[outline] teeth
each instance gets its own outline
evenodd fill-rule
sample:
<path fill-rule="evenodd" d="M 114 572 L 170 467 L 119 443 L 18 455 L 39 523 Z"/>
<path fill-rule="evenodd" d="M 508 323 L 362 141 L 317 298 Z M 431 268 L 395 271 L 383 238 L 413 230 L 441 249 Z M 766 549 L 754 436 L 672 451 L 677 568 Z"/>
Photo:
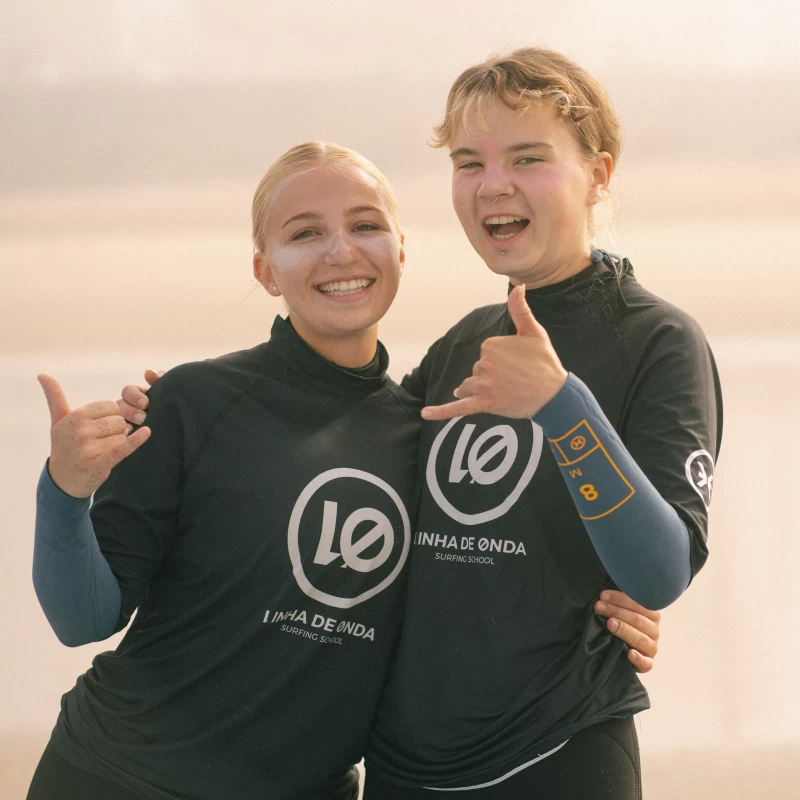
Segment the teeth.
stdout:
<path fill-rule="evenodd" d="M 521 221 L 526 218 L 504 215 L 502 216 L 497 216 L 491 217 L 486 220 L 484 224 L 491 225 L 497 225 L 504 224 Z"/>
<path fill-rule="evenodd" d="M 347 294 L 354 293 L 370 285 L 373 281 L 366 279 L 354 279 L 347 281 L 333 281 L 319 285 L 317 288 L 320 292 L 327 294 Z"/>

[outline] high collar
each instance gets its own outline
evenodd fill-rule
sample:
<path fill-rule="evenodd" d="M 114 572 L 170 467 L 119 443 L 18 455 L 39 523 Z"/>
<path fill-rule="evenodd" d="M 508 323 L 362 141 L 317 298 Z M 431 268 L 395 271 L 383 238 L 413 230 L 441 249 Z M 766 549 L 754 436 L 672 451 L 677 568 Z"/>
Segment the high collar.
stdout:
<path fill-rule="evenodd" d="M 634 274 L 630 261 L 594 248 L 591 254 L 591 259 L 589 265 L 577 273 L 559 282 L 536 288 L 526 290 L 526 299 L 535 315 L 562 314 L 571 310 L 585 310 L 588 304 L 600 301 L 614 289 L 617 280 L 614 267 L 615 263 L 619 263 L 620 277 Z M 510 284 L 509 293 L 514 287 Z"/>
<path fill-rule="evenodd" d="M 378 359 L 379 369 L 366 376 L 339 366 L 320 355 L 301 338 L 288 320 L 276 315 L 271 331 L 270 344 L 277 356 L 292 370 L 323 390 L 355 397 L 364 397 L 379 390 L 388 384 L 387 370 L 389 361 L 388 354 L 382 343 L 378 342 Z"/>

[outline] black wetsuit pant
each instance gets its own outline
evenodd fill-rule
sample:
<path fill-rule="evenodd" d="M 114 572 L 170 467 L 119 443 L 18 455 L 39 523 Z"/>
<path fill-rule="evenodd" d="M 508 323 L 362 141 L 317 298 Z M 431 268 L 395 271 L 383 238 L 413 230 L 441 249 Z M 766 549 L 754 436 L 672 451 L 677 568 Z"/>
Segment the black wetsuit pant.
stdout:
<path fill-rule="evenodd" d="M 59 756 L 52 746 L 48 744 L 34 774 L 26 800 L 143 800 L 142 796 L 131 791 L 108 779 L 93 774 L 77 767 Z M 356 767 L 353 767 L 336 785 L 327 789 L 302 793 L 303 800 L 355 800 L 358 793 Z M 270 796 L 268 787 L 264 787 L 264 799 Z"/>
<path fill-rule="evenodd" d="M 367 775 L 363 800 L 641 800 L 641 783 L 638 741 L 632 717 L 604 722 L 586 729 L 571 737 L 565 746 L 553 754 L 498 783 L 481 789 L 442 791 L 397 787 Z"/>
<path fill-rule="evenodd" d="M 121 786 L 106 778 L 95 775 L 79 768 L 59 756 L 52 746 L 48 744 L 34 774 L 26 800 L 142 800 L 141 796 Z"/>

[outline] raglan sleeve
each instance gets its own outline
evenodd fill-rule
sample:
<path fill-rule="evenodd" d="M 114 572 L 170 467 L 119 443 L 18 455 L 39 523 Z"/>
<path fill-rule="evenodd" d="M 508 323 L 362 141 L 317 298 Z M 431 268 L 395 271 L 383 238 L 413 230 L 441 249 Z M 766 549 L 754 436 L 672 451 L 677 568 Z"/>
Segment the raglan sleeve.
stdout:
<path fill-rule="evenodd" d="M 708 520 L 714 486 L 714 471 L 721 443 L 723 415 L 721 384 L 712 351 L 700 327 L 690 317 L 682 316 L 670 321 L 656 333 L 646 349 L 632 383 L 620 432 L 627 449 L 661 496 L 677 513 L 689 532 L 691 571 L 692 578 L 702 568 L 708 556 Z"/>
<path fill-rule="evenodd" d="M 707 558 L 707 525 L 716 459 L 721 437 L 722 410 L 719 380 L 711 351 L 699 327 L 690 318 L 677 316 L 656 327 L 646 341 L 627 391 L 619 429 L 613 427 L 588 386 L 572 373 L 555 397 L 534 418 L 544 431 L 585 528 L 602 563 L 617 586 L 642 605 L 652 609 L 663 608 L 681 595 Z"/>
<path fill-rule="evenodd" d="M 162 567 L 177 541 L 185 472 L 186 434 L 179 379 L 169 371 L 149 392 L 150 401 L 146 422 L 152 434 L 145 444 L 116 466 L 107 480 L 96 492 L 90 512 L 91 521 L 100 550 L 117 580 L 120 590 L 120 610 L 114 631 L 124 628 L 144 596 L 150 583 Z"/>

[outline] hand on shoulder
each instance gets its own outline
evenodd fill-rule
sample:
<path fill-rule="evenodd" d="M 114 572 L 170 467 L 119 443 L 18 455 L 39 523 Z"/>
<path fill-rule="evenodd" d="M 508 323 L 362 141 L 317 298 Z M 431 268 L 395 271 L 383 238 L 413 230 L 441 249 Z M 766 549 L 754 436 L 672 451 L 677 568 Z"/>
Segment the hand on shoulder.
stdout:
<path fill-rule="evenodd" d="M 132 424 L 139 425 L 143 424 L 146 418 L 146 410 L 149 404 L 148 391 L 164 374 L 163 370 L 156 371 L 148 368 L 143 375 L 147 385 L 135 384 L 128 384 L 121 390 L 121 397 L 117 402 L 119 412 L 126 421 Z"/>

